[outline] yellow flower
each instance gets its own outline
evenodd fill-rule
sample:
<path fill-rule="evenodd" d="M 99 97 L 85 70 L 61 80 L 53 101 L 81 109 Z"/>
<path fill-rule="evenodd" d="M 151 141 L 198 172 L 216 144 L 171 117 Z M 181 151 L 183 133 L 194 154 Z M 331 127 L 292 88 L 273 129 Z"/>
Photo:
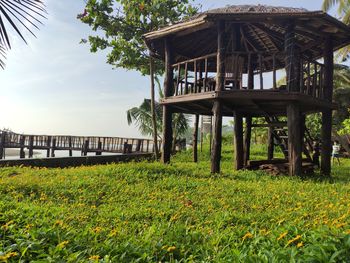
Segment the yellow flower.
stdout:
<path fill-rule="evenodd" d="M 100 233 L 102 230 L 102 228 L 100 227 L 96 227 L 92 229 L 92 232 L 96 233 Z"/>
<path fill-rule="evenodd" d="M 113 237 L 117 235 L 118 231 L 115 229 L 114 229 L 110 231 L 109 237 Z"/>
<path fill-rule="evenodd" d="M 175 246 L 171 246 L 167 248 L 167 251 L 170 253 L 176 250 L 176 247 Z"/>
<path fill-rule="evenodd" d="M 61 220 L 56 220 L 55 224 L 53 225 L 58 226 L 63 226 L 64 222 Z"/>
<path fill-rule="evenodd" d="M 12 220 L 3 225 L 1 227 L 2 230 L 8 230 L 10 225 L 14 223 L 14 221 Z"/>
<path fill-rule="evenodd" d="M 297 245 L 297 248 L 299 248 L 303 246 L 304 245 L 303 242 L 299 242 Z"/>
<path fill-rule="evenodd" d="M 297 235 L 296 237 L 288 241 L 286 246 L 288 246 L 296 241 L 299 241 L 297 240 L 301 239 L 301 235 Z"/>
<path fill-rule="evenodd" d="M 96 261 L 100 259 L 100 256 L 98 255 L 93 255 L 89 257 L 89 261 L 90 260 Z"/>
<path fill-rule="evenodd" d="M 248 239 L 253 238 L 253 235 L 249 232 L 245 234 L 242 238 L 244 240 Z"/>
<path fill-rule="evenodd" d="M 346 234 L 350 235 L 350 229 L 348 230 L 346 230 L 345 233 Z"/>
<path fill-rule="evenodd" d="M 278 241 L 284 238 L 284 236 L 285 238 L 288 233 L 288 231 L 283 233 L 277 238 Z"/>
<path fill-rule="evenodd" d="M 7 262 L 9 258 L 17 256 L 19 254 L 16 252 L 10 252 L 4 255 L 0 256 L 0 262 Z"/>
<path fill-rule="evenodd" d="M 68 241 L 64 241 L 60 243 L 57 245 L 57 248 L 62 249 L 70 242 Z"/>

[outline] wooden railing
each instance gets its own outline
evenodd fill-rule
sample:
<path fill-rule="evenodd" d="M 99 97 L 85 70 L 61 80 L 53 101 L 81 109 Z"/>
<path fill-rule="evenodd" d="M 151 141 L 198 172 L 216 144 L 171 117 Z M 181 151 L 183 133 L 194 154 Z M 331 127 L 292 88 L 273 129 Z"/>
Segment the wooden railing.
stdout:
<path fill-rule="evenodd" d="M 81 155 L 86 156 L 88 152 L 93 152 L 100 156 L 103 152 L 108 153 L 148 153 L 154 152 L 154 147 L 153 140 L 148 139 L 132 138 L 110 137 L 96 137 L 74 136 L 61 136 L 39 135 L 29 135 L 21 134 L 5 131 L 0 131 L 0 159 L 4 158 L 6 148 L 20 148 L 20 159 L 25 157 L 24 149 L 27 148 L 29 151 L 29 158 L 33 157 L 33 150 L 47 150 L 47 157 L 55 157 L 55 150 L 65 150 L 69 151 L 69 156 L 72 156 L 72 151 L 81 151 Z M 161 140 L 157 143 L 161 146 Z"/>
<path fill-rule="evenodd" d="M 323 85 L 324 81 L 324 65 L 316 61 L 307 60 L 303 57 L 300 61 L 300 79 L 297 89 L 289 90 L 288 85 L 278 85 L 277 73 L 278 69 L 285 66 L 285 52 L 268 53 L 252 52 L 232 52 L 226 54 L 225 65 L 225 90 L 245 90 L 249 88 L 243 86 L 243 76 L 248 77 L 246 72 L 249 71 L 249 65 L 258 70 L 253 70 L 254 80 L 258 75 L 258 81 L 255 81 L 255 90 L 266 90 L 266 81 L 264 87 L 264 81 L 266 77 L 273 78 L 269 81 L 272 85 L 269 90 L 293 92 L 299 92 L 316 98 L 323 99 L 324 97 Z M 174 89 L 173 96 L 177 96 L 201 93 L 214 91 L 216 86 L 216 67 L 217 55 L 215 53 L 171 65 L 174 72 Z M 265 75 L 269 70 L 272 74 Z"/>
<path fill-rule="evenodd" d="M 314 61 L 304 60 L 302 63 L 303 67 L 302 68 L 302 74 L 303 78 L 301 79 L 302 83 L 300 85 L 301 89 L 300 90 L 301 93 L 312 96 L 312 97 L 320 99 L 324 99 L 325 92 L 324 91 L 324 71 L 325 73 L 324 65 L 316 61 Z"/>

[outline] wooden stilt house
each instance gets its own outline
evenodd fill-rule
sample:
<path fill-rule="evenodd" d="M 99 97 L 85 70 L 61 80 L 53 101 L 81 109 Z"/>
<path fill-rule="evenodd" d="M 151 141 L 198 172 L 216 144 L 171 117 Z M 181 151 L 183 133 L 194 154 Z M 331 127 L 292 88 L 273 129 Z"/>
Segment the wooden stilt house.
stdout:
<path fill-rule="evenodd" d="M 279 145 L 282 149 L 289 166 L 289 175 L 300 175 L 302 171 L 302 156 L 311 157 L 306 148 L 307 136 L 305 125 L 305 115 L 313 113 L 322 112 L 322 125 L 321 170 L 326 176 L 330 174 L 332 110 L 336 106 L 332 103 L 333 81 L 333 52 L 350 43 L 350 28 L 336 19 L 321 11 L 308 11 L 303 9 L 265 6 L 261 5 L 253 6 L 229 6 L 201 13 L 187 20 L 147 34 L 143 38 L 154 55 L 165 61 L 165 72 L 163 108 L 163 133 L 162 162 L 169 163 L 172 139 L 172 113 L 177 112 L 199 115 L 213 115 L 213 131 L 211 149 L 211 169 L 213 173 L 220 172 L 220 167 L 222 136 L 222 116 L 234 116 L 235 159 L 235 169 L 241 169 L 247 166 L 250 158 L 250 149 L 252 118 L 261 117 L 266 120 L 265 127 L 269 128 L 269 159 L 273 159 L 273 145 Z M 279 85 L 278 80 L 285 72 L 286 84 Z"/>

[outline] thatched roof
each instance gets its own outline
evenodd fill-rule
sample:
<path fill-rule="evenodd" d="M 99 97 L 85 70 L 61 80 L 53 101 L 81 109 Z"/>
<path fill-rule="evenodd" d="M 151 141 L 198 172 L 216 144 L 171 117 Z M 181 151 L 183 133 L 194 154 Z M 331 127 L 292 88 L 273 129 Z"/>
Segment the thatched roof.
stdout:
<path fill-rule="evenodd" d="M 304 54 L 311 58 L 318 58 L 322 56 L 323 52 L 323 44 L 326 36 L 332 37 L 334 44 L 334 50 L 338 49 L 350 43 L 350 28 L 341 22 L 322 11 L 309 11 L 300 8 L 278 7 L 259 5 L 240 5 L 236 6 L 227 6 L 223 8 L 213 9 L 196 15 L 186 20 L 181 22 L 144 35 L 145 42 L 152 51 L 159 57 L 164 58 L 164 37 L 170 37 L 171 38 L 177 62 L 187 59 L 199 57 L 208 54 L 217 52 L 217 29 L 216 24 L 218 20 L 222 20 L 226 21 L 227 34 L 231 37 L 236 34 L 232 32 L 235 24 L 239 24 L 240 32 L 242 40 L 243 51 L 271 53 L 284 50 L 284 36 L 286 27 L 288 23 L 294 23 L 297 42 L 297 45 Z"/>

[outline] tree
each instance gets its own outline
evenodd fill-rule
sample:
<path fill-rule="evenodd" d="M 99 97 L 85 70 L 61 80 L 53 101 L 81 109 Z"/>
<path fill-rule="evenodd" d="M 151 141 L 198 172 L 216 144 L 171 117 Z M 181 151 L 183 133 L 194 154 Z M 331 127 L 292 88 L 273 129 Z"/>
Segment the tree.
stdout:
<path fill-rule="evenodd" d="M 89 43 L 91 48 L 91 52 L 108 49 L 107 62 L 115 67 L 120 67 L 139 71 L 142 75 L 150 75 L 151 85 L 151 106 L 153 129 L 153 135 L 154 143 L 157 144 L 157 136 L 156 111 L 154 91 L 154 80 L 163 74 L 164 67 L 162 61 L 153 59 L 153 54 L 150 54 L 143 40 L 143 35 L 146 33 L 176 22 L 187 16 L 190 16 L 196 13 L 198 9 L 191 4 L 194 0 L 140 0 L 136 1 L 124 0 L 88 0 L 83 14 L 77 16 L 84 23 L 89 25 L 94 30 L 100 34 L 82 40 L 83 43 Z M 159 149 L 155 146 L 156 155 Z"/>
<path fill-rule="evenodd" d="M 350 25 L 350 1 L 348 0 L 323 0 L 323 3 L 322 8 L 324 11 L 328 11 L 335 6 L 337 6 L 337 12 L 341 19 L 344 24 Z M 350 46 L 347 46 L 339 51 L 338 55 L 340 59 L 344 61 L 348 59 L 349 58 L 350 50 Z"/>
<path fill-rule="evenodd" d="M 4 69 L 5 63 L 4 61 L 7 50 L 11 49 L 11 42 L 8 33 L 8 25 L 4 23 L 7 21 L 8 23 L 21 38 L 25 43 L 27 43 L 22 33 L 20 26 L 30 33 L 34 36 L 36 35 L 33 32 L 30 27 L 34 27 L 38 29 L 38 24 L 42 24 L 39 18 L 45 18 L 44 14 L 45 10 L 43 2 L 40 0 L 1 0 L 0 3 L 0 67 Z"/>
<path fill-rule="evenodd" d="M 149 99 L 145 99 L 142 104 L 138 107 L 133 107 L 127 111 L 127 119 L 129 125 L 135 123 L 139 129 L 142 135 L 152 135 L 153 131 L 152 121 L 151 106 L 151 102 Z M 189 126 L 189 120 L 184 114 L 180 113 L 175 113 L 172 124 L 173 124 L 173 151 L 175 151 L 176 141 L 179 137 L 179 136 L 183 136 L 186 132 Z M 162 113 L 163 109 L 161 105 L 156 102 L 155 105 L 156 113 L 157 119 L 156 117 L 157 129 L 162 132 Z M 162 137 L 158 136 L 158 141 Z"/>

